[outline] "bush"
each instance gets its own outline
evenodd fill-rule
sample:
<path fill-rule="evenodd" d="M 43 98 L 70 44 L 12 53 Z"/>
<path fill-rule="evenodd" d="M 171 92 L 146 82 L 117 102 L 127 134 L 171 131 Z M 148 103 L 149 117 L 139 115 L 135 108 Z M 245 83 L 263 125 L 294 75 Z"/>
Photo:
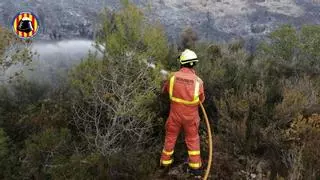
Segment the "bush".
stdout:
<path fill-rule="evenodd" d="M 140 171 L 138 167 L 134 173 L 134 168 L 137 168 L 136 161 L 140 162 L 141 154 L 141 150 L 147 148 L 151 151 L 161 152 L 158 143 L 160 140 L 157 135 L 162 132 L 155 128 L 164 123 L 160 115 L 160 105 L 158 101 L 158 96 L 160 91 L 161 77 L 159 70 L 161 65 L 153 69 L 148 67 L 148 63 L 154 63 L 161 64 L 167 55 L 168 49 L 167 41 L 161 27 L 157 25 L 146 24 L 146 19 L 138 9 L 130 4 L 125 3 L 122 10 L 116 13 L 107 12 L 103 15 L 102 28 L 97 40 L 97 46 L 103 56 L 96 55 L 92 54 L 71 72 L 71 81 L 73 87 L 73 121 L 74 125 L 86 144 L 87 151 L 96 154 L 103 159 L 109 159 L 106 169 L 109 176 L 131 179 L 136 175 L 138 177 L 145 176 L 148 168 Z M 128 151 L 133 162 L 122 159 L 115 159 L 114 156 L 119 157 L 120 154 L 125 157 Z M 158 157 L 153 157 L 150 161 L 154 160 Z M 145 161 L 139 164 L 144 165 Z"/>

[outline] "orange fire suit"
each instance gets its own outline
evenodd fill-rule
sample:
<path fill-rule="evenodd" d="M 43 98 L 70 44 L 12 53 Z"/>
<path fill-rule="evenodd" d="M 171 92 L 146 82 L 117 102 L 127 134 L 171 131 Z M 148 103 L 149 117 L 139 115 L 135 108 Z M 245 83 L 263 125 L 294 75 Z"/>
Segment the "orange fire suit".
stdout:
<path fill-rule="evenodd" d="M 185 136 L 185 141 L 188 149 L 189 161 L 189 167 L 195 169 L 201 168 L 200 145 L 200 140 L 198 131 L 200 118 L 199 117 L 198 107 L 200 101 L 203 102 L 205 98 L 204 93 L 203 83 L 201 79 L 196 75 L 194 69 L 190 68 L 182 67 L 179 71 L 174 73 L 165 83 L 162 90 L 164 92 L 168 92 L 171 101 L 170 108 L 170 112 L 165 127 L 166 129 L 165 142 L 160 161 L 161 165 L 166 166 L 172 164 L 173 160 L 171 157 L 174 151 L 174 148 L 176 141 L 181 129 L 183 129 Z"/>

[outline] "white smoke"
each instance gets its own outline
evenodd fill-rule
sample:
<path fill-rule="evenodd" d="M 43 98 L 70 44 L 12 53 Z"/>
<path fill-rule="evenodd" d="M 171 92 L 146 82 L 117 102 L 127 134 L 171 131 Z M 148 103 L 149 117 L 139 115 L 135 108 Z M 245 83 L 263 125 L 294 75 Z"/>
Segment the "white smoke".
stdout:
<path fill-rule="evenodd" d="M 31 50 L 37 54 L 33 59 L 32 63 L 28 66 L 24 68 L 24 75 L 27 79 L 45 83 L 49 83 L 54 85 L 58 85 L 61 80 L 66 79 L 68 74 L 68 70 L 78 64 L 84 59 L 88 56 L 89 52 L 96 53 L 100 54 L 95 47 L 95 42 L 88 40 L 64 40 L 62 41 L 40 42 L 36 42 L 32 45 Z M 16 66 L 9 68 L 5 74 L 9 76 L 22 67 L 19 66 Z M 161 70 L 161 74 L 166 77 L 168 73 L 166 70 Z M 155 70 L 155 64 L 151 63 L 146 65 Z M 32 68 L 32 71 L 28 70 Z"/>
<path fill-rule="evenodd" d="M 54 83 L 58 83 L 59 78 L 65 78 L 67 72 L 73 65 L 78 64 L 85 58 L 86 58 L 89 52 L 96 52 L 93 41 L 85 40 L 63 40 L 65 41 L 49 42 L 40 42 L 32 44 L 32 51 L 37 53 L 28 69 L 32 68 L 34 71 L 25 70 L 25 75 L 27 78 Z"/>

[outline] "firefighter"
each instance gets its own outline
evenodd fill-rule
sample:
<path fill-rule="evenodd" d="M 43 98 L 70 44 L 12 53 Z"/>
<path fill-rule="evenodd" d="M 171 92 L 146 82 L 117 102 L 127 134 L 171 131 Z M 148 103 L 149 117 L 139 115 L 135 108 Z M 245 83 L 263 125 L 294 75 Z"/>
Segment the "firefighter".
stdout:
<path fill-rule="evenodd" d="M 183 130 L 185 135 L 185 140 L 188 150 L 188 171 L 197 176 L 201 176 L 202 171 L 201 170 L 202 165 L 200 153 L 200 140 L 198 131 L 200 118 L 199 117 L 198 107 L 200 102 L 203 102 L 205 98 L 204 93 L 203 81 L 197 76 L 193 67 L 197 64 L 198 60 L 196 53 L 188 49 L 184 50 L 179 58 L 181 67 L 179 71 L 173 73 L 165 83 L 162 89 L 163 93 L 169 93 L 170 102 L 170 112 L 165 127 L 166 131 L 164 148 L 163 148 L 160 161 L 161 167 L 169 167 L 173 162 L 172 156 L 174 152 L 174 147 L 178 136 L 181 130 Z"/>

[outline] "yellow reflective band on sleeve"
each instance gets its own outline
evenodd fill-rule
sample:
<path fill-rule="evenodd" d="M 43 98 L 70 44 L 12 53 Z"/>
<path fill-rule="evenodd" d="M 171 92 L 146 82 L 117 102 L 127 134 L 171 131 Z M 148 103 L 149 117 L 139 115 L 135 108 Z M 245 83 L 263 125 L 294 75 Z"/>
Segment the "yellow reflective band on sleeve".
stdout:
<path fill-rule="evenodd" d="M 200 168 L 201 167 L 201 163 L 189 163 L 191 162 L 188 163 L 191 168 L 196 169 Z"/>
<path fill-rule="evenodd" d="M 163 160 L 160 162 L 164 165 L 168 165 L 172 164 L 173 160 L 174 159 L 169 159 L 171 160 Z"/>
<path fill-rule="evenodd" d="M 190 156 L 193 155 L 200 155 L 200 151 L 188 151 L 188 153 Z"/>
<path fill-rule="evenodd" d="M 194 101 L 199 101 L 199 95 L 200 83 L 196 80 L 195 88 L 194 95 Z"/>
<path fill-rule="evenodd" d="M 166 155 L 170 156 L 175 152 L 173 151 L 167 151 L 163 150 L 162 153 L 164 153 Z"/>
<path fill-rule="evenodd" d="M 173 76 L 170 78 L 169 91 L 169 96 L 171 101 L 172 99 L 172 101 L 188 105 L 193 105 L 199 103 L 199 96 L 200 82 L 197 80 L 196 79 L 195 88 L 194 94 L 193 101 L 189 101 L 175 97 L 173 97 L 173 88 L 175 80 L 175 76 Z"/>
<path fill-rule="evenodd" d="M 173 76 L 170 78 L 169 91 L 169 95 L 171 100 L 172 100 L 173 94 L 173 89 L 175 78 L 175 76 Z"/>

